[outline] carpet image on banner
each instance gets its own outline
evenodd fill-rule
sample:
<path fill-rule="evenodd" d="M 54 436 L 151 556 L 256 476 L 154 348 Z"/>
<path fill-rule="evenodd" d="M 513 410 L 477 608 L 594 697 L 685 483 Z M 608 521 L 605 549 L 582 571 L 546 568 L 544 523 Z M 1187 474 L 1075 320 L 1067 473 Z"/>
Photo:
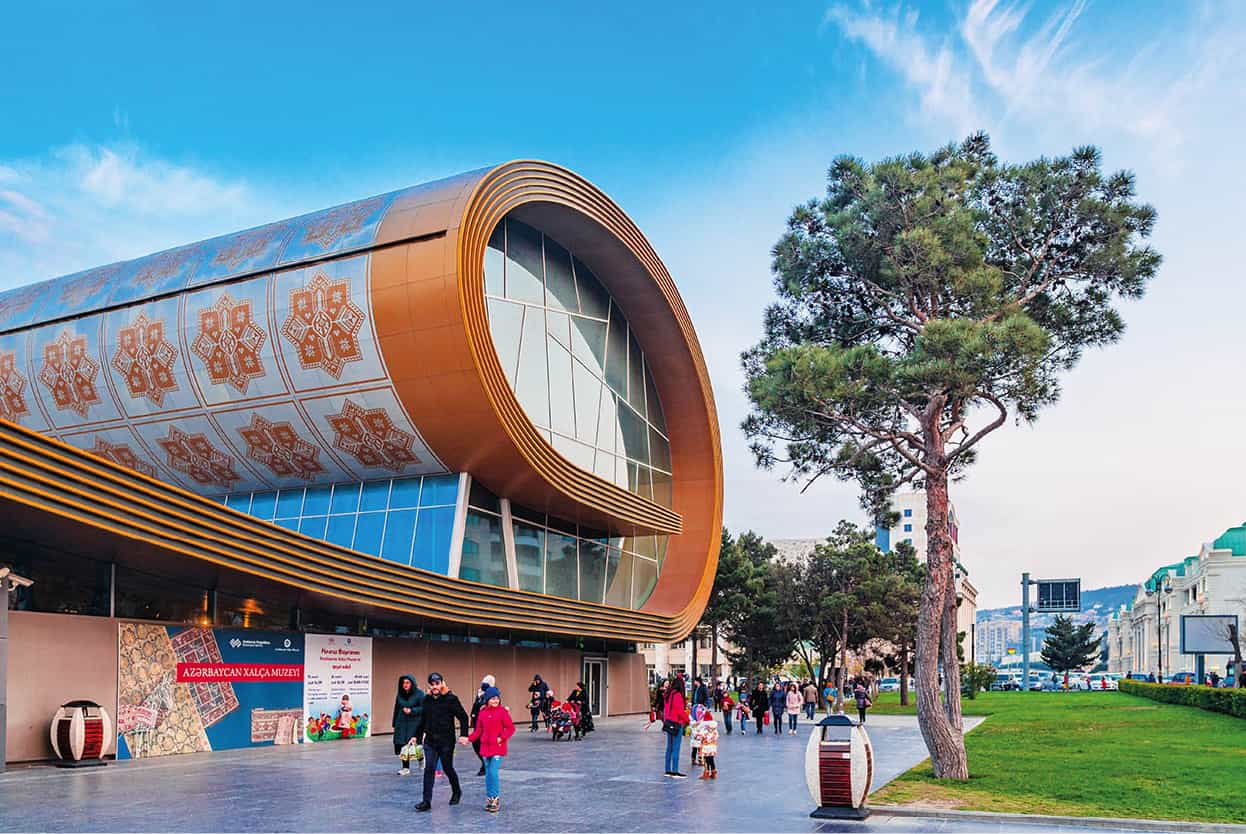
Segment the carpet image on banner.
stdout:
<path fill-rule="evenodd" d="M 366 737 L 370 735 L 370 714 L 372 710 L 372 638 L 340 635 L 310 635 L 306 636 L 306 653 L 304 687 L 304 728 L 307 741 L 316 742 Z"/>
<path fill-rule="evenodd" d="M 121 623 L 118 638 L 118 758 L 137 758 L 274 744 L 298 743 L 302 696 L 303 635 L 248 630 L 161 626 L 153 624 Z"/>

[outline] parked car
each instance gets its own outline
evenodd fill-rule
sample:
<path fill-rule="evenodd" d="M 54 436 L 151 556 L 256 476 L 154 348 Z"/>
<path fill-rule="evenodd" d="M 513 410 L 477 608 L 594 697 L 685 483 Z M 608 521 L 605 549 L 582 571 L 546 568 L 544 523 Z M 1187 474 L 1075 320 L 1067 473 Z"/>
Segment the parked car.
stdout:
<path fill-rule="evenodd" d="M 1179 672 L 1172 675 L 1166 682 L 1168 685 L 1195 685 L 1197 682 L 1195 674 L 1191 672 Z"/>
<path fill-rule="evenodd" d="M 1028 689 L 1031 691 L 1042 691 L 1044 687 L 1044 679 L 1040 672 L 1030 672 Z"/>
<path fill-rule="evenodd" d="M 1095 674 L 1088 677 L 1089 686 L 1092 691 L 1101 690 L 1111 691 L 1119 688 L 1117 682 L 1110 675 L 1102 674 Z"/>
<path fill-rule="evenodd" d="M 1000 673 L 996 675 L 995 679 L 990 686 L 990 691 L 1012 691 L 1020 688 L 1019 682 L 1012 674 Z"/>
<path fill-rule="evenodd" d="M 878 686 L 878 692 L 898 692 L 900 689 L 900 683 L 898 678 L 892 677 L 888 677 L 880 679 Z"/>

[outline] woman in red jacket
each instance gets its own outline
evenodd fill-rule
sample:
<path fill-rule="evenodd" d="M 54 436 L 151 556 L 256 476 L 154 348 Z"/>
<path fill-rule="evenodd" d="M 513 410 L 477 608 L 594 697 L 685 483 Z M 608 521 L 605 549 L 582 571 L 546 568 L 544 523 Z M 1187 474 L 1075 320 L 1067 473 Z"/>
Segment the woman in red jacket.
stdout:
<path fill-rule="evenodd" d="M 501 705 L 500 692 L 496 687 L 489 687 L 484 694 L 484 704 L 479 713 L 474 729 L 468 737 L 469 742 L 480 741 L 480 752 L 485 764 L 486 811 L 497 813 L 500 807 L 500 767 L 502 759 L 507 755 L 507 741 L 516 731 L 508 709 Z"/>
<path fill-rule="evenodd" d="M 684 728 L 689 722 L 686 700 L 685 680 L 680 673 L 676 677 L 667 694 L 663 709 L 663 729 L 667 736 L 665 767 L 665 776 L 682 780 L 686 775 L 679 772 L 678 767 L 680 750 Z"/>

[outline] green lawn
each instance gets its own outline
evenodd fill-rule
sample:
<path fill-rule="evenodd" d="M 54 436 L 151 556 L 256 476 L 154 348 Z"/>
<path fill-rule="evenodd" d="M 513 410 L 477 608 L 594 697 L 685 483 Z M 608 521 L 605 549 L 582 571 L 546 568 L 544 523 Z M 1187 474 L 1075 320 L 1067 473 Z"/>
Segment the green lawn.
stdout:
<path fill-rule="evenodd" d="M 934 781 L 928 760 L 871 796 L 871 804 L 927 804 L 949 809 L 1246 823 L 1246 720 L 1189 707 L 1164 704 L 1115 692 L 1023 693 L 981 693 L 976 700 L 963 700 L 964 714 L 990 716 L 965 738 L 971 777 L 967 783 Z M 900 707 L 896 693 L 881 694 L 872 711 L 891 714 L 913 712 L 913 707 Z"/>

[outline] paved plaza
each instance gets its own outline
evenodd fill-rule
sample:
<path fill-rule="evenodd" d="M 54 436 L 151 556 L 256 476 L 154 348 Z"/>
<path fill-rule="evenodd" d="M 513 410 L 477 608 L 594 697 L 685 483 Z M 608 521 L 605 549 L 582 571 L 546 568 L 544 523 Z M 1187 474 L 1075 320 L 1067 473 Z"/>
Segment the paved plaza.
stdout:
<path fill-rule="evenodd" d="M 340 743 L 188 755 L 115 763 L 103 768 L 64 770 L 47 767 L 18 768 L 0 775 L 0 830 L 7 831 L 459 831 L 767 831 L 826 832 L 1015 830 L 1015 824 L 890 816 L 880 809 L 865 823 L 815 821 L 808 816 L 811 806 L 803 778 L 803 753 L 809 725 L 798 735 L 722 735 L 719 758 L 721 776 L 717 781 L 670 780 L 661 775 L 664 739 L 657 724 L 645 732 L 642 718 L 618 718 L 599 721 L 598 730 L 581 743 L 554 742 L 544 733 L 530 735 L 522 725 L 502 772 L 503 811 L 494 817 L 483 810 L 483 779 L 475 776 L 477 764 L 469 749 L 455 757 L 464 782 L 464 801 L 459 807 L 448 807 L 449 787 L 440 779 L 431 813 L 418 815 L 412 808 L 419 798 L 419 776 L 398 777 L 390 737 Z M 876 749 L 878 786 L 920 761 L 926 756 L 914 718 L 878 715 L 868 725 Z M 1026 825 L 1026 831 L 1073 831 L 1077 828 Z M 966 718 L 968 727 L 982 720 Z"/>

